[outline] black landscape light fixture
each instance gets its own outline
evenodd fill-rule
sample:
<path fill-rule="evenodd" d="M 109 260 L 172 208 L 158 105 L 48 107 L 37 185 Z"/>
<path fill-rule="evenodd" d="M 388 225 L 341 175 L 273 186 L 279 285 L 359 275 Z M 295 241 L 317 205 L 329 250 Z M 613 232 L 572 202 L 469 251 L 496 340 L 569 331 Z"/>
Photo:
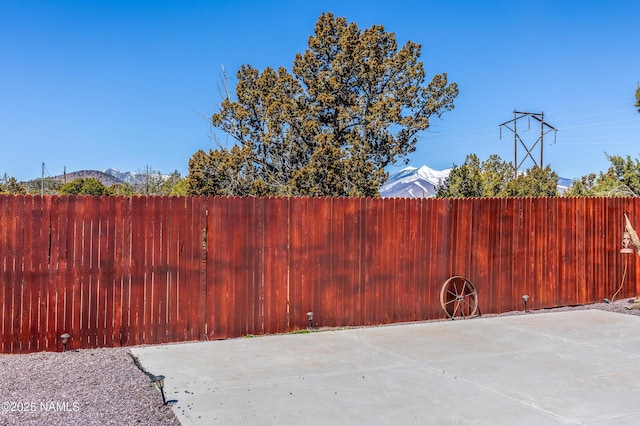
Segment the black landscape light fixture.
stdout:
<path fill-rule="evenodd" d="M 161 375 L 155 376 L 155 375 L 150 377 L 152 383 L 160 390 L 162 397 L 163 401 L 163 405 L 167 405 L 167 402 L 164 393 L 163 389 L 164 387 L 164 382 L 165 376 Z"/>
<path fill-rule="evenodd" d="M 314 313 L 310 311 L 306 313 L 306 315 L 308 319 L 309 325 L 308 324 L 308 328 L 310 331 L 313 327 L 312 321 L 313 319 Z"/>
<path fill-rule="evenodd" d="M 66 333 L 65 333 L 60 336 L 60 337 L 63 347 L 63 352 L 66 352 L 66 348 L 69 338 L 71 337 L 70 334 Z"/>
<path fill-rule="evenodd" d="M 522 297 L 522 298 L 524 302 L 524 311 L 526 314 L 527 310 L 527 303 L 529 299 L 529 295 L 525 294 Z"/>

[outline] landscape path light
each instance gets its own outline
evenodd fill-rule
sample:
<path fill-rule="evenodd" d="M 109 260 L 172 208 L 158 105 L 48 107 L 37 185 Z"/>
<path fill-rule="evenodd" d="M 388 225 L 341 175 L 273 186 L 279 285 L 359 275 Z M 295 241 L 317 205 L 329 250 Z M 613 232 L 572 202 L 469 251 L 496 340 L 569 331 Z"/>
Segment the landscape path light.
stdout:
<path fill-rule="evenodd" d="M 162 397 L 163 401 L 163 405 L 167 405 L 167 403 L 163 389 L 164 387 L 164 382 L 165 376 L 161 375 L 155 376 L 155 375 L 150 377 L 152 383 L 160 390 Z"/>
<path fill-rule="evenodd" d="M 529 299 L 529 295 L 526 294 L 522 296 L 522 298 L 524 302 L 524 311 L 526 314 L 527 310 L 527 303 Z"/>
<path fill-rule="evenodd" d="M 310 331 L 313 327 L 312 322 L 314 314 L 314 313 L 310 311 L 311 312 L 307 312 L 306 316 L 307 316 L 309 323 L 308 328 Z"/>
<path fill-rule="evenodd" d="M 66 348 L 69 338 L 71 337 L 70 334 L 66 333 L 65 333 L 60 336 L 60 337 L 63 347 L 63 352 L 66 352 Z"/>

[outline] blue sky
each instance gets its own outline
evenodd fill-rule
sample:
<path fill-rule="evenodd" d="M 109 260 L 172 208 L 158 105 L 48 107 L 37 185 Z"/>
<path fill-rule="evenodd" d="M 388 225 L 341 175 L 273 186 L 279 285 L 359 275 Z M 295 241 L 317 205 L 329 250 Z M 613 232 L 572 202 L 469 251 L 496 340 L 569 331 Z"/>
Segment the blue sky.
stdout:
<path fill-rule="evenodd" d="M 223 66 L 233 83 L 236 72 L 243 63 L 259 68 L 284 66 L 290 69 L 296 53 L 303 52 L 319 15 L 325 10 L 355 23 L 362 29 L 378 23 L 395 34 L 401 44 L 409 40 L 422 44 L 422 57 L 428 77 L 445 71 L 460 87 L 455 109 L 434 120 L 430 129 L 421 135 L 417 151 L 410 158 L 410 165 L 442 169 L 461 164 L 468 153 L 476 153 L 482 160 L 495 153 L 507 161 L 513 160 L 513 135 L 504 130 L 500 140 L 499 124 L 513 118 L 513 111 L 545 112 L 545 120 L 559 130 L 554 141 L 553 133 L 545 136 L 544 161 L 562 176 L 572 178 L 607 169 L 606 153 L 640 158 L 640 115 L 634 107 L 634 91 L 640 80 L 640 1 L 625 1 L 405 1 L 146 1 L 56 1 L 0 0 L 0 171 L 23 181 L 40 176 L 42 161 L 48 176 L 68 171 L 114 167 L 124 171 L 141 171 L 148 167 L 167 173 L 176 169 L 186 176 L 188 160 L 198 149 L 216 148 L 207 119 L 220 101 L 221 71 Z M 540 129 L 532 124 L 531 132 L 522 133 L 526 143 L 532 145 Z"/>

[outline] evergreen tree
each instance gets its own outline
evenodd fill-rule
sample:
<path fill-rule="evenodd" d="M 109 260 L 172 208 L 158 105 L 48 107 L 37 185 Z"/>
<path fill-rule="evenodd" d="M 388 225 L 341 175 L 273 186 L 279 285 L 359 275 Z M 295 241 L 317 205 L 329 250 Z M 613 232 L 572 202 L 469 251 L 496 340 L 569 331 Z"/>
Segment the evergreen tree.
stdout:
<path fill-rule="evenodd" d="M 557 195 L 558 176 L 549 166 L 542 168 L 535 166 L 518 175 L 514 179 L 514 168 L 512 164 L 504 161 L 497 155 L 492 155 L 482 163 L 475 154 L 470 154 L 466 158 L 464 163 L 460 166 L 454 166 L 446 179 L 436 187 L 436 197 L 444 198 L 499 197 L 528 197 L 551 196 Z"/>
<path fill-rule="evenodd" d="M 610 163 L 609 169 L 605 172 L 600 172 L 597 176 L 593 173 L 573 182 L 572 186 L 563 195 L 572 196 L 636 196 L 640 195 L 640 161 L 629 156 L 624 158 L 618 155 L 611 155 L 605 154 Z"/>
<path fill-rule="evenodd" d="M 15 177 L 10 177 L 5 173 L 1 179 L 0 177 L 0 193 L 15 194 L 26 194 L 27 190 L 24 184 L 16 180 Z"/>
<path fill-rule="evenodd" d="M 91 178 L 79 178 L 65 184 L 60 189 L 60 193 L 70 195 L 110 195 L 111 193 L 110 189 L 103 184 L 99 179 L 89 177 Z"/>
<path fill-rule="evenodd" d="M 454 107 L 453 102 L 458 93 L 457 84 L 447 82 L 447 74 L 437 74 L 428 84 L 420 57 L 421 46 L 410 41 L 399 49 L 394 35 L 377 24 L 362 31 L 354 24 L 326 12 L 319 17 L 305 53 L 296 55 L 291 74 L 283 66 L 277 70 L 266 68 L 262 73 L 249 65 L 242 66 L 237 75 L 236 101 L 228 95 L 212 118 L 212 124 L 232 137 L 236 143 L 230 148 L 196 152 L 189 163 L 188 190 L 190 194 L 225 195 L 301 195 L 378 196 L 378 190 L 388 177 L 385 168 L 415 150 L 418 133 L 428 128 L 432 116 L 439 116 Z"/>
<path fill-rule="evenodd" d="M 507 183 L 502 195 L 509 197 L 549 197 L 558 195 L 557 189 L 558 179 L 557 173 L 548 166 L 543 168 L 536 165 L 532 167 L 508 182 Z"/>
<path fill-rule="evenodd" d="M 115 184 L 109 187 L 111 195 L 120 196 L 129 196 L 136 195 L 134 188 L 131 184 L 127 182 Z"/>
<path fill-rule="evenodd" d="M 436 187 L 436 197 L 443 198 L 465 198 L 480 197 L 483 195 L 482 184 L 482 167 L 478 157 L 474 154 L 469 154 L 466 158 L 464 163 L 460 166 L 454 166 L 445 180 Z"/>

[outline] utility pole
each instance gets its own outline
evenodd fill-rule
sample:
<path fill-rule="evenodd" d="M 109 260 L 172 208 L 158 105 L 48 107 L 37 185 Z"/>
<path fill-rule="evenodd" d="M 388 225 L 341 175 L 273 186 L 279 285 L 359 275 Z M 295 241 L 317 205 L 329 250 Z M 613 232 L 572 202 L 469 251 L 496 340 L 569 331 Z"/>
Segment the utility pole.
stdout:
<path fill-rule="evenodd" d="M 44 180 L 45 164 L 46 163 L 42 162 L 41 183 L 41 196 L 44 196 Z"/>
<path fill-rule="evenodd" d="M 515 173 L 514 177 L 517 177 L 518 170 L 527 158 L 530 158 L 534 164 L 542 168 L 544 164 L 543 159 L 544 135 L 554 130 L 554 144 L 556 140 L 557 129 L 544 121 L 544 112 L 538 113 L 524 112 L 514 110 L 514 118 L 499 125 L 500 131 L 500 139 L 502 139 L 502 126 L 513 132 L 514 136 L 514 163 Z M 518 121 L 525 118 L 528 120 L 528 130 L 531 130 L 531 118 L 540 123 L 540 134 L 533 144 L 529 147 L 519 134 L 517 125 Z M 540 144 L 540 158 L 538 163 L 531 153 L 538 143 Z M 518 141 L 526 151 L 522 160 L 518 163 Z"/>

